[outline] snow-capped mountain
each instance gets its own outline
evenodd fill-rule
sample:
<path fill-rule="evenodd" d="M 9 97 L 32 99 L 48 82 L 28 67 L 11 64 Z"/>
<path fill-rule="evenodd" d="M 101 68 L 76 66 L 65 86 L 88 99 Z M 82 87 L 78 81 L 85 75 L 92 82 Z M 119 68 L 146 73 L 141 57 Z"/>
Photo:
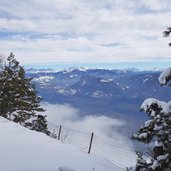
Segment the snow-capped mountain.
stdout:
<path fill-rule="evenodd" d="M 36 85 L 39 93 L 44 99 L 44 101 L 55 104 L 55 103 L 62 104 L 66 103 L 71 105 L 76 108 L 82 111 L 82 115 L 92 114 L 96 115 L 100 115 L 102 114 L 114 117 L 121 118 L 129 122 L 135 121 L 135 125 L 139 125 L 143 118 L 145 120 L 145 114 L 140 114 L 139 111 L 141 103 L 147 98 L 153 97 L 158 99 L 162 101 L 170 101 L 169 97 L 171 96 L 171 92 L 167 86 L 161 88 L 158 82 L 158 77 L 161 72 L 157 70 L 147 71 L 149 70 L 141 71 L 136 69 L 114 70 L 101 69 L 79 68 L 70 68 L 65 70 L 48 72 L 46 70 L 36 71 L 32 72 L 32 70 L 27 71 L 27 75 L 34 78 L 33 81 Z"/>
<path fill-rule="evenodd" d="M 160 88 L 158 81 L 158 77 L 160 73 L 159 71 L 140 71 L 135 69 L 117 70 L 98 69 L 76 68 L 70 68 L 60 71 L 54 71 L 50 72 L 50 70 L 35 70 L 34 71 L 30 70 L 27 71 L 28 76 L 34 77 L 33 82 L 36 83 L 40 93 L 46 100 L 54 103 L 58 103 L 58 96 L 65 98 L 65 96 L 71 96 L 66 98 L 80 97 L 99 98 L 99 97 L 103 98 L 104 97 L 113 98 L 114 101 L 117 97 L 123 98 L 123 102 L 127 99 L 132 99 L 142 100 L 145 98 L 151 97 L 160 98 L 164 100 L 170 100 L 168 99 L 164 99 L 168 96 L 165 96 L 167 92 L 168 87 Z M 52 92 L 53 96 L 52 100 L 50 95 Z M 49 94 L 47 99 L 46 93 Z"/>

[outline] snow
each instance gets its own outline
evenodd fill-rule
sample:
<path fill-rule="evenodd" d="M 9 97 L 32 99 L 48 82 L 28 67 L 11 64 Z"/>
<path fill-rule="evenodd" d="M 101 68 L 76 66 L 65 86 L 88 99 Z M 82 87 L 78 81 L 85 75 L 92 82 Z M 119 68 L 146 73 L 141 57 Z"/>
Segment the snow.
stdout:
<path fill-rule="evenodd" d="M 161 112 L 165 114 L 171 113 L 171 100 L 170 102 L 166 103 L 163 108 Z"/>
<path fill-rule="evenodd" d="M 77 92 L 77 90 L 73 89 L 69 89 L 69 90 L 62 88 L 61 88 L 56 91 L 60 94 L 69 95 L 75 95 Z"/>
<path fill-rule="evenodd" d="M 104 139 L 95 133 L 94 135 L 93 142 L 92 146 L 91 153 L 96 155 L 105 157 L 107 159 L 119 167 L 123 168 L 123 170 L 126 166 L 130 166 L 133 165 L 133 162 L 132 162 L 135 158 L 133 151 L 127 147 L 122 144 L 118 144 L 117 139 L 116 139 L 112 141 L 112 140 L 108 138 Z M 62 127 L 62 134 L 60 135 L 65 135 L 61 137 L 63 143 L 67 143 L 71 144 L 75 146 L 81 150 L 85 152 L 88 152 L 88 149 L 90 141 L 91 134 L 90 133 L 86 133 L 79 130 L 75 130 L 70 128 Z"/>
<path fill-rule="evenodd" d="M 43 77 L 34 78 L 33 81 L 35 81 L 43 83 L 48 82 L 53 79 L 55 78 L 52 76 L 41 76 Z"/>
<path fill-rule="evenodd" d="M 159 108 L 163 109 L 161 110 L 161 114 L 162 113 L 166 114 L 171 113 L 171 101 L 167 103 L 165 102 L 160 101 L 152 98 L 150 98 L 146 99 L 143 103 L 142 102 L 141 109 L 143 109 L 146 113 L 152 104 L 157 104 Z"/>
<path fill-rule="evenodd" d="M 101 79 L 100 82 L 105 83 L 112 82 L 114 80 L 112 79 Z"/>
<path fill-rule="evenodd" d="M 156 104 L 161 108 L 163 108 L 164 107 L 166 103 L 155 99 L 153 98 L 149 98 L 145 100 L 144 101 L 141 106 L 141 110 L 142 108 L 146 113 L 152 104 Z"/>
<path fill-rule="evenodd" d="M 155 141 L 155 146 L 159 147 L 164 145 L 163 144 L 162 142 L 161 142 Z"/>
<path fill-rule="evenodd" d="M 82 84 L 82 86 L 85 86 L 86 82 L 85 79 Z"/>
<path fill-rule="evenodd" d="M 152 67 L 154 68 L 148 68 L 140 69 L 138 70 L 143 72 L 144 71 L 150 71 L 154 72 L 158 71 L 162 71 L 162 69 L 160 68 Z"/>
<path fill-rule="evenodd" d="M 158 126 L 156 124 L 153 130 L 158 131 L 162 130 L 163 128 L 163 124 L 162 126 Z"/>
<path fill-rule="evenodd" d="M 31 69 L 26 69 L 26 72 L 29 73 L 33 74 L 40 73 L 55 73 L 60 71 L 53 69 L 37 69 L 29 68 Z"/>
<path fill-rule="evenodd" d="M 103 97 L 105 95 L 104 92 L 100 91 L 97 91 L 93 92 L 94 93 L 90 96 L 97 98 Z"/>
<path fill-rule="evenodd" d="M 145 83 L 150 79 L 148 78 L 147 78 L 143 80 L 143 83 Z"/>
<path fill-rule="evenodd" d="M 47 103 L 44 107 L 46 110 L 45 114 L 47 115 L 47 119 L 49 124 L 49 126 L 52 130 L 55 129 L 58 135 L 59 129 L 59 125 L 62 125 L 61 140 L 63 143 L 70 144 L 74 146 L 85 153 L 88 153 L 88 148 L 90 143 L 91 133 L 94 132 L 93 144 L 92 147 L 91 154 L 96 154 L 94 155 L 102 156 L 109 161 L 115 164 L 124 169 L 127 167 L 135 165 L 136 159 L 137 157 L 131 140 L 121 133 L 120 129 L 125 126 L 124 122 L 118 119 L 110 117 L 104 116 L 94 116 L 92 115 L 80 116 L 80 111 L 76 108 L 71 107 L 73 106 L 67 105 L 53 105 Z"/>
<path fill-rule="evenodd" d="M 70 75 L 70 78 L 78 77 L 78 75 L 74 74 L 75 75 Z"/>
<path fill-rule="evenodd" d="M 160 74 L 159 79 L 160 84 L 163 85 L 167 84 L 167 83 L 169 79 L 170 77 L 171 79 L 171 68 L 168 68 L 166 69 Z"/>
<path fill-rule="evenodd" d="M 164 160 L 166 160 L 166 158 L 170 155 L 168 154 L 164 154 L 166 155 L 161 155 L 157 157 L 158 162 L 159 161 Z"/>
<path fill-rule="evenodd" d="M 144 123 L 144 127 L 149 127 L 150 125 L 153 121 L 154 120 L 149 120 Z"/>
<path fill-rule="evenodd" d="M 61 71 L 62 72 L 65 74 L 67 74 L 73 72 L 74 70 L 78 70 L 84 72 L 85 72 L 90 69 L 87 67 L 69 67 L 71 68 L 67 68 Z"/>
<path fill-rule="evenodd" d="M 142 138 L 140 139 L 145 138 L 147 137 L 147 133 L 141 133 L 140 135 L 139 133 L 139 138 Z"/>
<path fill-rule="evenodd" d="M 94 154 L 88 154 L 81 151 L 75 147 L 71 145 L 61 143 L 55 139 L 50 138 L 44 134 L 29 130 L 15 123 L 0 117 L 0 136 L 1 134 L 0 149 L 1 153 L 0 158 L 0 166 L 1 170 L 8 171 L 61 171 L 59 170 L 66 171 L 91 171 L 95 170 L 102 171 L 122 171 L 125 169 L 122 169 L 100 155 L 98 156 Z M 116 157 L 120 158 L 119 157 L 116 153 Z"/>
<path fill-rule="evenodd" d="M 165 102 L 160 101 L 152 98 L 149 98 L 147 99 L 142 103 L 141 108 L 142 109 L 146 112 L 147 112 L 152 104 L 157 104 L 160 109 L 161 107 L 161 113 L 162 113 L 166 114 L 171 113 L 171 101 L 167 103 Z M 152 112 L 151 115 L 154 116 L 155 114 L 155 112 L 154 111 L 150 111 Z M 160 116 L 161 115 L 157 116 L 160 117 Z"/>
<path fill-rule="evenodd" d="M 154 160 L 154 161 L 151 167 L 154 171 L 155 167 L 156 169 L 159 164 L 157 160 Z"/>
<path fill-rule="evenodd" d="M 125 69 L 119 69 L 117 72 L 117 74 L 125 74 L 131 71 L 132 72 L 138 72 L 139 70 L 140 69 L 132 68 L 127 68 Z"/>

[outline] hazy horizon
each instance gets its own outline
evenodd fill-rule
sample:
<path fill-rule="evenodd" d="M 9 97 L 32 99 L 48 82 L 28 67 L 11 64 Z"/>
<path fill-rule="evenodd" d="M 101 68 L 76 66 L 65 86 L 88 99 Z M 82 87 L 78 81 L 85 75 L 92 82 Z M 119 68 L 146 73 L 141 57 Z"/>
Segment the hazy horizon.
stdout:
<path fill-rule="evenodd" d="M 171 66 L 171 61 L 160 61 L 156 62 L 150 61 L 142 61 L 140 62 L 117 62 L 105 63 L 101 62 L 89 63 L 78 62 L 64 63 L 66 62 L 60 63 L 38 63 L 28 64 L 24 64 L 24 67 L 28 68 L 41 69 L 56 69 L 58 70 L 67 68 L 78 67 L 92 68 L 107 69 L 125 69 L 129 68 L 144 69 L 155 69 L 155 68 L 159 69 L 163 69 Z"/>

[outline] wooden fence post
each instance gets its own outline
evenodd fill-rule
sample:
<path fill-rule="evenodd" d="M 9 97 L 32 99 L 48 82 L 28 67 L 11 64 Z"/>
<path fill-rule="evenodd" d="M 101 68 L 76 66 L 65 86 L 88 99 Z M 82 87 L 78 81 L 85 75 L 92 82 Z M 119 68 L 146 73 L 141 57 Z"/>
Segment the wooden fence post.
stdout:
<path fill-rule="evenodd" d="M 94 133 L 92 131 L 90 142 L 88 153 L 89 154 L 90 154 L 92 145 Z"/>
<path fill-rule="evenodd" d="M 59 130 L 58 136 L 58 140 L 60 140 L 61 133 L 62 127 L 62 125 L 60 125 Z"/>

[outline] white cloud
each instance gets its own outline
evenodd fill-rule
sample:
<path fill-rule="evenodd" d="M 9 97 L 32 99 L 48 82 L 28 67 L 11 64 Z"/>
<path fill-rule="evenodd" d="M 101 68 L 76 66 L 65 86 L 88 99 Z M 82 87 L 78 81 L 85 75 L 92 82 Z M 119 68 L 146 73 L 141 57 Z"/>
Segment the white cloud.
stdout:
<path fill-rule="evenodd" d="M 79 119 L 79 110 L 76 109 L 72 107 L 68 104 L 63 105 L 55 104 L 55 105 L 47 103 L 43 103 L 44 108 L 46 108 L 46 112 L 47 118 L 50 122 L 56 125 L 65 124 L 65 121 L 67 124 L 68 120 L 70 122 L 74 122 L 74 121 Z"/>
<path fill-rule="evenodd" d="M 81 111 L 73 107 L 68 104 L 64 104 L 62 105 L 58 104 L 54 104 L 44 103 L 43 106 L 46 110 L 45 115 L 46 113 L 47 117 L 48 120 L 52 126 L 59 125 L 63 125 L 64 127 L 66 126 L 73 129 L 80 130 L 84 132 L 89 132 L 87 133 L 95 132 L 96 135 L 102 136 L 106 136 L 111 137 L 115 136 L 119 128 L 125 125 L 125 123 L 124 122 L 117 119 L 108 117 L 103 115 L 99 116 L 95 116 L 91 115 L 81 116 Z"/>
<path fill-rule="evenodd" d="M 157 0 L 147 1 L 143 0 L 139 1 L 131 0 L 97 0 L 89 1 L 77 0 L 34 0 L 22 1 L 14 0 L 13 3 L 4 0 L 0 0 L 1 4 L 0 9 L 0 30 L 4 35 L 0 42 L 0 51 L 8 55 L 10 51 L 14 52 L 19 60 L 23 63 L 50 62 L 96 62 L 94 61 L 106 62 L 138 60 L 158 58 L 170 58 L 170 49 L 167 47 L 168 39 L 162 38 L 162 31 L 169 27 L 170 23 L 169 19 L 171 14 L 171 1 L 166 0 L 162 1 Z M 120 46 L 112 46 L 108 47 L 101 46 L 101 44 L 120 44 Z"/>
<path fill-rule="evenodd" d="M 140 0 L 140 3 L 143 5 L 141 6 L 151 10 L 155 11 L 168 10 L 170 7 L 167 6 L 170 5 L 171 3 L 170 4 L 169 0 L 159 1 L 161 0 L 149 0 L 151 1 Z"/>

